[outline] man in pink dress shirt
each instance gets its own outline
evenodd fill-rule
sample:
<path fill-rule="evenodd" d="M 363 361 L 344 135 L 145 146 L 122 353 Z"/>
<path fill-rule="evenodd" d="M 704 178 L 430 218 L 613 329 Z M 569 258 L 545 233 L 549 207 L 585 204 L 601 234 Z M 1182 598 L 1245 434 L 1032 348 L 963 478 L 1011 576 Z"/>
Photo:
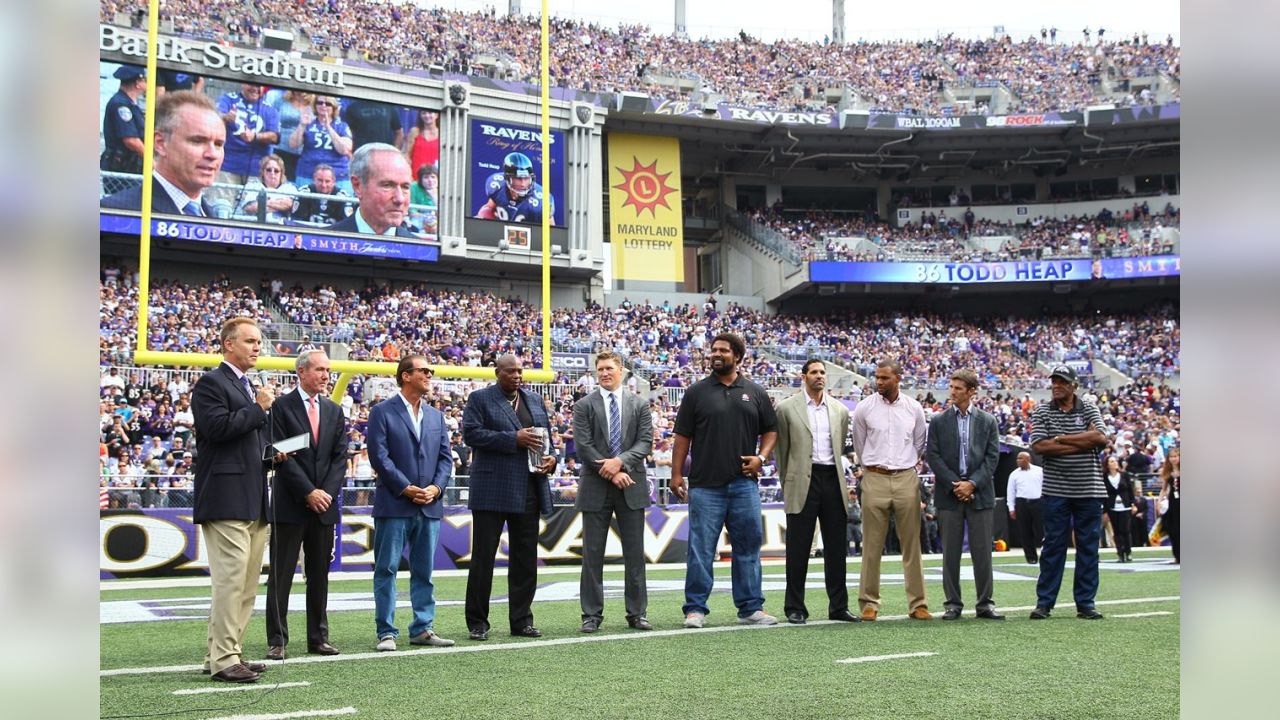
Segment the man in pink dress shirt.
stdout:
<path fill-rule="evenodd" d="M 880 564 L 891 512 L 894 519 L 901 549 L 910 619 L 927 620 L 932 618 L 927 608 L 921 556 L 920 525 L 921 506 L 917 465 L 925 452 L 927 427 L 922 407 L 916 400 L 898 392 L 903 370 L 899 361 L 886 359 L 879 362 L 875 371 L 876 393 L 859 402 L 851 417 L 853 444 L 863 471 L 861 480 L 864 538 L 859 594 L 862 620 L 875 621 L 880 607 Z"/>

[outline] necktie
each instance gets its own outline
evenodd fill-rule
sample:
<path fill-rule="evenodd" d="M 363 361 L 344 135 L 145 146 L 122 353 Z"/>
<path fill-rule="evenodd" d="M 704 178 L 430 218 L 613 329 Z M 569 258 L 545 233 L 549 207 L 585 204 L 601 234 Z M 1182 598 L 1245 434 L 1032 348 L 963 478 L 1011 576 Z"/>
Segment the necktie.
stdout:
<path fill-rule="evenodd" d="M 199 203 L 195 201 L 190 201 L 183 207 L 182 211 L 184 215 L 193 216 L 203 216 L 204 214 L 202 209 Z"/>
<path fill-rule="evenodd" d="M 618 457 L 621 453 L 621 420 L 619 408 L 617 402 L 616 395 L 610 393 L 609 421 L 609 442 L 613 457 Z"/>
<path fill-rule="evenodd" d="M 308 399 L 308 416 L 310 423 L 313 441 L 318 443 L 319 423 L 319 416 L 317 400 L 314 396 Z"/>
<path fill-rule="evenodd" d="M 959 436 L 960 446 L 959 469 L 962 476 L 967 475 L 967 458 L 969 435 L 969 413 L 959 417 Z"/>
<path fill-rule="evenodd" d="M 249 379 L 246 374 L 246 376 L 242 376 L 242 383 L 245 390 L 250 399 L 256 401 L 256 396 Z"/>

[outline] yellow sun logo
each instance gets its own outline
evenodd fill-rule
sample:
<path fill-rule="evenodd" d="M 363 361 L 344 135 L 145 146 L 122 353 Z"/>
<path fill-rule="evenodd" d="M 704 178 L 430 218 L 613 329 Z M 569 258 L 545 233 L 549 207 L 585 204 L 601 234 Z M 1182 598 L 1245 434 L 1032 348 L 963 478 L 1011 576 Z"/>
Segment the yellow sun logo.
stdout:
<path fill-rule="evenodd" d="M 646 166 L 640 164 L 638 159 L 633 155 L 633 167 L 629 172 L 621 167 L 616 168 L 623 176 L 623 183 L 613 186 L 626 194 L 623 207 L 629 204 L 634 206 L 638 217 L 646 209 L 655 217 L 655 209 L 659 205 L 669 210 L 671 209 L 666 200 L 666 196 L 677 191 L 674 187 L 667 185 L 666 180 L 672 173 L 658 174 L 656 170 L 657 160 Z"/>

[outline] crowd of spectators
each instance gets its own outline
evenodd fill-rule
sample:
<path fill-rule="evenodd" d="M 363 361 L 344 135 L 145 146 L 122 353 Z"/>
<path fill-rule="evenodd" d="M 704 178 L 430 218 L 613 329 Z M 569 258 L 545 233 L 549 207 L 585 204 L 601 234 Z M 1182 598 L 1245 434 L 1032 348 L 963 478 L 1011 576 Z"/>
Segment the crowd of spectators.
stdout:
<path fill-rule="evenodd" d="M 801 261 L 830 260 L 867 262 L 936 259 L 964 262 L 984 262 L 1057 257 L 1100 257 L 1174 254 L 1176 233 L 1166 232 L 1180 228 L 1180 212 L 1169 203 L 1158 213 L 1153 215 L 1146 200 L 1117 215 L 1105 209 L 1095 215 L 1054 218 L 1038 216 L 1023 223 L 1005 223 L 975 218 L 972 209 L 924 210 L 896 228 L 867 214 L 845 214 L 819 211 L 791 212 L 774 208 L 755 210 L 747 216 L 754 222 L 774 231 L 797 250 Z M 970 241 L 986 237 L 1008 238 L 995 249 Z M 860 242 L 864 237 L 870 244 Z"/>
<path fill-rule="evenodd" d="M 659 99 L 688 100 L 694 91 L 735 104 L 795 110 L 828 110 L 827 89 L 851 89 L 863 106 L 877 112 L 946 113 L 955 109 L 943 90 L 981 84 L 1003 84 L 1014 95 L 1012 112 L 1076 110 L 1101 101 L 1109 92 L 1100 86 L 1103 79 L 1124 89 L 1128 79 L 1160 72 L 1180 76 L 1180 49 L 1170 42 L 1149 44 L 1144 36 L 1111 41 L 1058 42 L 1056 38 L 963 40 L 950 35 L 927 41 L 829 43 L 782 39 L 767 43 L 740 32 L 736 38 L 712 40 L 657 33 L 641 25 L 607 26 L 556 16 L 550 20 L 551 75 L 554 85 L 592 92 L 644 91 Z M 245 3 L 169 0 L 161 11 L 177 33 L 204 39 L 252 42 L 264 25 L 299 33 L 308 51 L 410 70 L 434 66 L 537 84 L 539 76 L 539 19 L 531 15 L 513 17 L 496 11 L 466 12 L 400 0 L 374 4 L 340 0 L 301 3 L 296 0 L 255 0 Z M 137 0 L 99 0 L 101 21 L 113 22 L 122 11 L 140 26 L 144 4 Z M 1132 101 L 1151 102 L 1148 94 Z"/>
<path fill-rule="evenodd" d="M 1178 395 L 1162 382 L 1178 373 L 1180 332 L 1176 308 L 1169 306 L 1131 315 L 966 318 L 908 313 L 858 314 L 834 313 L 818 317 L 769 315 L 731 303 L 722 306 L 713 295 L 703 305 L 623 301 L 617 308 L 555 309 L 552 338 L 558 351 L 585 352 L 610 347 L 623 351 L 634 370 L 651 382 L 650 404 L 657 441 L 654 463 L 656 477 L 669 470 L 671 435 L 680 393 L 665 390 L 685 387 L 705 374 L 705 350 L 712 335 L 725 329 L 742 334 L 750 351 L 742 370 L 756 381 L 785 393 L 796 386 L 800 362 L 818 354 L 867 377 L 880 357 L 895 356 L 904 363 L 904 388 L 917 396 L 930 412 L 941 409 L 950 372 L 962 367 L 976 368 L 987 391 L 986 403 L 1010 441 L 1025 440 L 1032 399 L 1016 391 L 1043 386 L 1044 376 L 1035 363 L 1098 359 L 1138 380 L 1123 390 L 1096 394 L 1115 424 L 1117 452 L 1171 433 L 1176 440 Z M 149 293 L 151 348 L 216 352 L 216 329 L 228 315 L 254 315 L 271 332 L 279 317 L 314 329 L 314 337 L 349 345 L 353 358 L 395 360 L 404 351 L 424 352 L 434 363 L 477 366 L 491 363 L 496 353 L 515 352 L 536 358 L 539 314 L 525 302 L 481 293 L 432 289 L 423 284 L 345 290 L 324 284 L 307 289 L 264 277 L 259 289 L 233 283 L 223 274 L 202 285 L 158 279 Z M 138 369 L 131 362 L 137 306 L 137 274 L 104 261 L 100 285 L 100 433 L 101 485 L 107 507 L 184 507 L 190 503 L 193 439 L 189 389 L 200 371 Z M 351 502 L 367 501 L 372 481 L 364 440 L 369 406 L 396 391 L 384 378 L 355 377 L 341 403 L 348 418 Z M 554 445 L 566 461 L 573 454 L 572 404 L 594 386 L 590 376 L 562 377 L 547 388 Z M 460 422 L 465 398 L 480 382 L 441 380 L 435 382 L 429 400 L 443 411 L 451 433 L 456 475 L 465 476 L 469 451 L 461 441 Z M 563 462 L 556 481 L 561 502 L 573 498 L 575 465 Z M 294 388 L 290 373 L 270 373 L 263 382 L 279 394 Z M 852 400 L 874 391 L 869 383 L 840 393 Z"/>

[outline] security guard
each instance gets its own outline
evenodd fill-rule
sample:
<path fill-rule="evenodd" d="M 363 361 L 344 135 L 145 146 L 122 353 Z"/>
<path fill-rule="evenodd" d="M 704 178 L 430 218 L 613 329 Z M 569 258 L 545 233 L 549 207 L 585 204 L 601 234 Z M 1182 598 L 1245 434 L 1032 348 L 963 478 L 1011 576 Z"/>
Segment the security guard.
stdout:
<path fill-rule="evenodd" d="M 121 81 L 119 89 L 108 102 L 105 110 L 102 129 L 105 147 L 100 159 L 100 169 L 104 171 L 135 174 L 141 174 L 143 167 L 143 155 L 145 148 L 143 140 L 144 126 L 144 113 L 137 103 L 138 98 L 144 95 L 146 87 L 145 70 L 138 66 L 123 65 L 112 74 Z M 114 185 L 117 190 L 120 181 L 115 180 Z"/>

